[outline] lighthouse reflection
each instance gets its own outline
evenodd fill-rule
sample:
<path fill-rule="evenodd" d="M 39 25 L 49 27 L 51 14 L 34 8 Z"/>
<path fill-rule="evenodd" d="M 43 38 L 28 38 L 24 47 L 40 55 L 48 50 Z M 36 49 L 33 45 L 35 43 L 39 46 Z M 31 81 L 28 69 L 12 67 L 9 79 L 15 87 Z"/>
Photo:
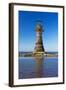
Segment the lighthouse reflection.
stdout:
<path fill-rule="evenodd" d="M 57 77 L 58 75 L 58 58 L 56 57 L 51 57 L 53 58 L 47 57 L 48 58 L 44 57 L 39 57 L 33 56 L 35 57 L 26 57 L 28 58 L 23 57 L 19 58 L 19 79 L 23 79 L 32 78 L 36 78 L 49 77 Z"/>
<path fill-rule="evenodd" d="M 43 62 L 44 58 L 42 57 L 34 57 L 35 63 L 35 77 L 38 77 L 36 78 L 41 77 L 42 77 L 43 73 Z"/>

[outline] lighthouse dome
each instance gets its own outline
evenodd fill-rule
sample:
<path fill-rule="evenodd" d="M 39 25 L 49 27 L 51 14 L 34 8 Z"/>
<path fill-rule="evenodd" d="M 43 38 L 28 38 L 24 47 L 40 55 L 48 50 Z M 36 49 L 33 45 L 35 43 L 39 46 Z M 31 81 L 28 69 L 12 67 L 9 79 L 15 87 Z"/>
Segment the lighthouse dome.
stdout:
<path fill-rule="evenodd" d="M 42 25 L 41 24 L 37 24 L 36 27 L 36 31 L 38 32 L 42 32 Z"/>
<path fill-rule="evenodd" d="M 42 25 L 41 24 L 37 24 L 36 28 L 39 29 L 43 28 L 42 27 Z"/>

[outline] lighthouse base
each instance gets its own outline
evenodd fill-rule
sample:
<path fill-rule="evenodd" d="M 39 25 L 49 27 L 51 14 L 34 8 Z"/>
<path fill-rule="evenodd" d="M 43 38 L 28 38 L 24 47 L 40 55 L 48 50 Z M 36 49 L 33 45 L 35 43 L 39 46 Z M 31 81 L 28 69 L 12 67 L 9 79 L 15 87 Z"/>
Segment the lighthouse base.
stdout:
<path fill-rule="evenodd" d="M 45 52 L 33 52 L 33 56 L 40 57 L 44 57 Z"/>

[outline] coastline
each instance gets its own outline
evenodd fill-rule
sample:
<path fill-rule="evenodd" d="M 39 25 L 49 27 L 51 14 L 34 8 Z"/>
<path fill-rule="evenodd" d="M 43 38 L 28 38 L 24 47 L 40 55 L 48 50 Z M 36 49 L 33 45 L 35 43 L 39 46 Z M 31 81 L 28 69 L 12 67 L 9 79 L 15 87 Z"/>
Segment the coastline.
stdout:
<path fill-rule="evenodd" d="M 42 56 L 43 57 L 58 57 L 58 53 L 50 52 L 51 53 L 47 52 L 41 55 L 41 53 L 40 53 L 36 55 L 33 54 L 33 52 L 19 52 L 19 57 L 34 57 L 34 56 L 38 57 Z"/>

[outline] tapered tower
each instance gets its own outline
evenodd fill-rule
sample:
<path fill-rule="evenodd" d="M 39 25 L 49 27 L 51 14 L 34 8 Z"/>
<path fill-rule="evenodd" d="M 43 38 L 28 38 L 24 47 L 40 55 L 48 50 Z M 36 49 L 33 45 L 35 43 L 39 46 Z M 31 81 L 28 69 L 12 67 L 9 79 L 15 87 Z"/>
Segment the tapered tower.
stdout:
<path fill-rule="evenodd" d="M 35 32 L 36 30 L 36 41 L 34 50 L 33 54 L 34 52 L 34 55 L 38 55 L 39 54 L 40 55 L 44 53 L 45 52 L 43 44 L 42 35 L 43 31 L 42 24 L 41 23 L 37 23 L 36 28 Z"/>

